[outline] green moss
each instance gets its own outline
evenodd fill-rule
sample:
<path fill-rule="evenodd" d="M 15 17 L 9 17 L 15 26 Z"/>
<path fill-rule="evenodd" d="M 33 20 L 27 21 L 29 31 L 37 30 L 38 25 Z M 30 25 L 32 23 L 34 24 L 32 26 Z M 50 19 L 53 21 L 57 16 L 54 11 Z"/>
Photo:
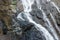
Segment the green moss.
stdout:
<path fill-rule="evenodd" d="M 16 5 L 17 1 L 15 0 L 13 0 L 12 5 L 12 9 L 16 10 L 14 9 L 16 9 Z"/>
<path fill-rule="evenodd" d="M 16 1 L 14 1 L 13 0 L 12 5 L 16 5 Z"/>

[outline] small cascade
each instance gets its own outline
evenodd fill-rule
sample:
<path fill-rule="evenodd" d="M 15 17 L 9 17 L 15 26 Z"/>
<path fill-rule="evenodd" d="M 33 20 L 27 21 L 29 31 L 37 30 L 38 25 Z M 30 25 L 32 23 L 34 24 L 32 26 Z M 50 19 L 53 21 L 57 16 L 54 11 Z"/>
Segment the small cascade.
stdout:
<path fill-rule="evenodd" d="M 47 40 L 59 40 L 59 39 L 57 35 L 56 31 L 51 23 L 51 22 L 46 14 L 42 8 L 42 4 L 46 2 L 50 2 L 50 0 L 21 0 L 23 5 L 24 11 L 23 12 L 18 14 L 17 19 L 19 20 L 26 21 L 26 20 L 31 23 L 35 25 L 34 26 L 37 30 L 42 32 L 44 34 L 42 34 L 46 39 Z M 31 9 L 33 3 L 35 2 L 36 1 L 38 9 L 41 10 L 43 15 L 42 19 L 43 19 L 47 28 L 46 28 L 42 25 L 37 23 L 33 20 L 32 15 L 29 13 L 32 11 L 32 7 Z M 51 19 L 52 19 L 57 30 L 59 30 L 58 25 L 57 25 L 55 20 L 52 14 L 53 13 L 50 13 Z M 50 3 L 54 4 L 52 5 L 56 7 L 59 12 L 60 12 L 57 7 L 53 2 Z"/>

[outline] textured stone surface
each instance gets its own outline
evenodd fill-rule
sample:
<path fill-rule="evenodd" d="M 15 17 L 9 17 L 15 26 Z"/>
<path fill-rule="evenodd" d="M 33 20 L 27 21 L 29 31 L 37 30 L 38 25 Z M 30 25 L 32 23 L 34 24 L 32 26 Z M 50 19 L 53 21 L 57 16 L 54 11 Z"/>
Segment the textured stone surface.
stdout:
<path fill-rule="evenodd" d="M 53 16 L 55 18 L 56 21 L 56 24 L 59 20 L 57 15 L 58 15 L 58 12 L 57 9 L 50 2 L 44 2 L 44 3 L 41 2 L 42 8 L 45 13 L 47 15 L 47 18 L 48 18 L 53 26 L 53 27 L 55 30 L 57 29 L 55 29 L 55 25 L 54 25 L 54 22 L 52 21 L 51 15 L 50 15 L 50 12 Z M 32 11 L 30 13 L 32 15 L 32 18 L 37 23 L 43 25 L 49 32 L 51 29 L 48 28 L 48 27 L 47 28 L 44 19 L 43 19 L 43 14 L 42 14 L 42 11 L 37 8 L 37 4 L 35 3 L 32 5 Z M 46 40 L 42 34 L 42 32 L 39 32 L 34 28 L 34 26 L 30 30 L 27 29 L 27 31 L 25 31 L 24 35 L 22 36 L 23 38 L 21 40 Z M 22 14 L 23 19 L 27 20 L 27 23 L 25 22 L 27 24 L 28 23 L 28 20 L 26 18 L 23 17 L 24 15 Z M 23 24 L 22 27 L 25 27 L 25 26 L 23 26 L 24 24 L 23 24 L 24 23 L 24 21 L 21 24 Z M 58 32 L 57 33 L 60 36 L 60 34 Z M 39 36 L 37 36 L 37 33 Z M 51 32 L 50 33 L 53 35 Z M 46 22 L 48 24 L 48 23 Z M 24 36 L 26 36 L 24 37 Z M 57 19 L 56 19 L 57 18 Z M 60 23 L 60 22 L 59 23 Z M 58 24 L 59 25 L 59 24 Z M 27 26 L 26 26 L 27 27 Z"/>
<path fill-rule="evenodd" d="M 29 22 L 25 15 L 23 14 L 24 12 L 22 12 L 23 11 L 23 7 L 22 4 L 20 4 L 20 1 L 18 3 L 19 6 L 17 6 L 18 8 L 17 14 L 10 15 L 12 16 L 12 20 L 14 21 L 12 23 L 13 24 L 13 27 L 12 27 L 14 32 L 10 34 L 7 34 L 7 35 L 2 35 L 2 36 L 0 36 L 0 38 L 1 40 L 6 40 L 7 39 L 7 40 L 46 40 L 46 38 L 44 36 L 42 31 L 39 31 L 36 29 L 33 23 L 33 24 Z M 42 4 L 42 8 L 47 16 L 47 17 L 50 21 L 53 26 L 55 28 L 55 26 L 51 18 L 50 12 L 52 14 L 56 21 L 57 24 L 58 24 L 58 26 L 60 28 L 60 13 L 57 10 L 50 2 L 45 2 L 40 4 Z M 50 31 L 48 27 L 47 28 L 44 19 L 43 19 L 43 14 L 42 14 L 42 11 L 37 8 L 37 4 L 35 3 L 32 5 L 32 11 L 30 13 L 32 17 L 32 19 L 38 24 L 40 24 L 43 26 L 49 31 Z M 20 15 L 18 14 L 20 12 L 23 19 L 25 19 L 25 21 L 19 19 L 17 20 L 16 16 L 17 17 L 17 15 Z M 1 25 L 0 28 L 2 28 L 2 23 L 0 22 L 0 24 Z M 2 31 L 4 30 L 0 29 L 0 31 L 3 33 Z M 57 32 L 57 34 L 60 36 L 60 34 Z M 52 36 L 54 36 L 52 35 Z M 1 0 L 0 0 L 1 1 Z M 22 12 L 22 13 L 21 12 Z M 47 23 L 48 24 L 48 23 Z M 52 34 L 52 33 L 51 33 Z M 4 39 L 3 39 L 4 38 Z"/>
<path fill-rule="evenodd" d="M 51 1 L 55 2 L 55 3 L 60 9 L 60 0 L 53 0 Z"/>
<path fill-rule="evenodd" d="M 31 25 L 32 24 L 28 22 L 27 17 L 26 19 L 24 14 L 23 13 L 25 12 L 22 12 L 21 17 L 22 15 L 23 19 L 27 20 L 26 21 L 20 20 L 19 19 L 18 24 L 20 24 L 20 28 L 21 27 L 23 31 L 22 30 L 22 35 L 20 36 L 21 35 L 16 36 L 17 39 L 20 40 L 18 39 L 23 40 L 46 40 L 44 36 L 43 37 L 42 32 L 40 32 L 34 27 L 34 23 L 32 27 Z M 60 22 L 58 15 L 59 15 L 57 9 L 49 2 L 43 2 L 45 3 L 41 3 L 42 7 L 42 8 L 47 16 L 47 17 L 50 21 L 54 28 L 55 30 L 55 26 L 51 18 L 50 12 L 52 14 L 56 21 L 58 25 L 59 25 L 60 25 L 59 22 L 60 24 L 59 20 Z M 37 4 L 35 2 L 32 6 L 32 11 L 29 13 L 32 15 L 32 19 L 37 23 L 43 25 L 49 32 L 50 30 L 47 26 L 46 28 L 45 20 L 44 22 L 42 11 L 37 8 Z M 58 32 L 57 33 L 60 37 L 60 34 Z M 52 32 L 51 34 L 53 35 Z M 47 24 L 48 24 L 48 23 L 47 22 Z M 59 26 L 59 27 L 60 27 L 60 26 Z"/>
<path fill-rule="evenodd" d="M 11 27 L 11 17 L 8 15 L 11 13 L 11 9 L 10 4 L 11 6 L 11 0 L 0 0 L 0 33 L 1 31 L 0 36 L 0 40 L 12 40 L 9 38 L 12 38 L 8 35 L 6 35 L 8 30 L 7 29 L 7 28 L 10 29 L 9 27 Z M 7 26 L 7 27 L 6 28 L 6 26 Z"/>
<path fill-rule="evenodd" d="M 18 13 L 23 11 L 24 10 L 23 7 L 21 0 L 17 0 L 17 9 Z"/>

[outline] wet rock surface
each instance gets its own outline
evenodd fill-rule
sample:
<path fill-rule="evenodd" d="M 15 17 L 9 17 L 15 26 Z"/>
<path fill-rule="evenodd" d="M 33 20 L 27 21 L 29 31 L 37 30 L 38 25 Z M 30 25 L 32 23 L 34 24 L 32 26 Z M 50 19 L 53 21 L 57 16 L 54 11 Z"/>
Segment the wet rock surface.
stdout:
<path fill-rule="evenodd" d="M 7 39 L 7 40 L 46 40 L 46 38 L 44 37 L 43 32 L 36 29 L 34 24 L 29 22 L 29 20 L 26 18 L 26 15 L 24 15 L 24 12 L 22 12 L 23 11 L 23 9 L 19 9 L 20 13 L 18 11 L 17 14 L 14 14 L 12 15 L 12 20 L 13 20 L 12 24 L 13 24 L 13 27 L 12 28 L 13 28 L 13 31 L 15 31 L 12 33 L 11 34 L 7 34 L 6 36 L 4 35 L 4 36 L 2 36 L 0 38 L 2 37 L 2 40 L 6 40 Z M 55 18 L 57 24 L 60 29 L 60 14 L 57 10 L 50 2 L 44 2 L 44 3 L 41 3 L 43 11 L 45 12 L 46 15 L 47 15 L 47 17 L 50 21 L 53 26 L 55 30 L 56 29 L 55 31 L 56 31 L 60 38 L 60 34 L 56 28 L 55 27 L 53 20 L 52 19 L 50 14 L 50 12 L 53 16 Z M 38 24 L 40 24 L 45 27 L 44 28 L 46 28 L 48 31 L 50 31 L 48 27 L 46 27 L 46 22 L 44 21 L 44 19 L 43 19 L 43 14 L 42 14 L 42 11 L 40 9 L 38 9 L 37 4 L 35 3 L 32 5 L 32 11 L 30 12 L 31 15 L 33 20 Z M 22 20 L 22 19 L 17 19 L 17 17 L 21 13 L 21 16 L 25 21 Z M 4 23 L 0 22 L 0 28 L 2 28 L 2 24 Z M 51 32 L 52 36 L 55 38 Z M 8 35 L 11 35 L 11 36 Z M 19 29 L 19 28 L 21 28 Z M 16 31 L 16 30 L 18 30 Z M 11 36 L 13 36 L 11 37 Z M 3 39 L 3 38 L 5 38 Z M 48 23 L 47 23 L 48 24 Z M 49 25 L 48 25 L 49 26 Z M 3 32 L 2 32 L 3 33 Z M 9 37 L 8 37 L 9 36 Z M 8 37 L 8 38 L 7 37 Z M 56 39 L 55 40 L 56 40 Z"/>
<path fill-rule="evenodd" d="M 51 2 L 47 2 L 45 1 L 44 3 L 42 2 L 40 3 L 42 5 L 42 8 L 48 19 L 49 19 L 50 22 L 51 22 L 52 26 L 55 29 L 56 32 L 58 32 L 58 30 L 56 29 L 56 27 L 55 27 L 56 25 L 54 23 L 53 20 L 52 21 L 51 14 L 52 14 L 56 22 L 59 25 L 57 22 L 60 20 L 58 18 L 57 16 L 59 12 L 57 11 L 56 7 L 53 6 L 53 4 Z M 46 26 L 46 23 L 49 25 L 46 21 L 44 21 L 44 19 L 43 19 L 43 14 L 42 14 L 42 11 L 38 9 L 37 4 L 35 3 L 32 5 L 32 11 L 30 13 L 31 14 L 33 20 L 35 21 L 36 23 L 43 25 L 51 34 L 54 35 L 53 33 L 50 32 L 52 30 L 48 28 L 48 26 Z M 34 26 L 30 30 L 25 31 L 24 36 L 22 37 L 23 39 L 22 40 L 46 40 L 42 34 L 42 32 L 38 32 L 38 30 L 37 29 L 36 30 Z M 24 16 L 24 14 L 22 14 L 22 17 L 24 20 L 27 20 L 28 23 L 28 20 L 25 18 L 24 17 L 26 17 L 26 16 Z M 57 33 L 60 36 L 60 33 Z M 54 39 L 54 40 L 58 40 L 58 39 Z M 24 25 L 23 23 L 24 23 L 24 22 L 21 23 Z M 39 35 L 38 37 L 37 35 Z M 56 38 L 53 36 L 54 38 Z M 60 26 L 57 26 L 60 27 Z M 50 14 L 50 13 L 52 13 Z M 32 30 L 32 29 L 34 29 Z M 24 16 L 24 17 L 23 17 Z M 23 21 L 23 20 L 22 20 Z M 25 22 L 26 23 L 26 22 Z M 60 22 L 59 22 L 60 23 Z M 33 25 L 34 25 L 34 24 Z M 23 27 L 23 26 L 22 26 Z M 27 26 L 26 26 L 27 27 Z"/>

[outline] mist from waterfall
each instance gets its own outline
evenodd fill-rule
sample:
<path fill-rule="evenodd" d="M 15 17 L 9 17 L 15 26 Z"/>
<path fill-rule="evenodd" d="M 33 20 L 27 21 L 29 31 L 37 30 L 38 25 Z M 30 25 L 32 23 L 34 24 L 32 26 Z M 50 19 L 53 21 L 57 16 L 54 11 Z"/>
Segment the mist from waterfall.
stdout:
<path fill-rule="evenodd" d="M 46 14 L 42 8 L 42 4 L 46 2 L 50 2 L 50 0 L 21 0 L 24 8 L 24 11 L 17 16 L 18 19 L 25 21 L 26 19 L 31 23 L 33 23 L 35 28 L 39 31 L 43 32 L 43 36 L 47 39 L 45 40 L 59 40 L 58 36 L 55 29 L 54 30 L 53 26 L 50 21 Z M 43 17 L 44 23 L 45 21 L 46 27 L 49 29 L 47 29 L 42 25 L 35 22 L 30 14 L 30 13 L 32 10 L 32 8 L 31 7 L 34 2 L 35 1 L 36 1 L 38 9 L 42 11 Z M 53 16 L 52 17 L 52 13 L 50 13 L 50 15 L 58 31 L 59 31 L 59 29 Z M 24 16 L 24 18 L 22 17 Z M 58 8 L 57 7 L 57 9 L 58 9 Z M 22 15 L 23 13 L 23 16 Z"/>

